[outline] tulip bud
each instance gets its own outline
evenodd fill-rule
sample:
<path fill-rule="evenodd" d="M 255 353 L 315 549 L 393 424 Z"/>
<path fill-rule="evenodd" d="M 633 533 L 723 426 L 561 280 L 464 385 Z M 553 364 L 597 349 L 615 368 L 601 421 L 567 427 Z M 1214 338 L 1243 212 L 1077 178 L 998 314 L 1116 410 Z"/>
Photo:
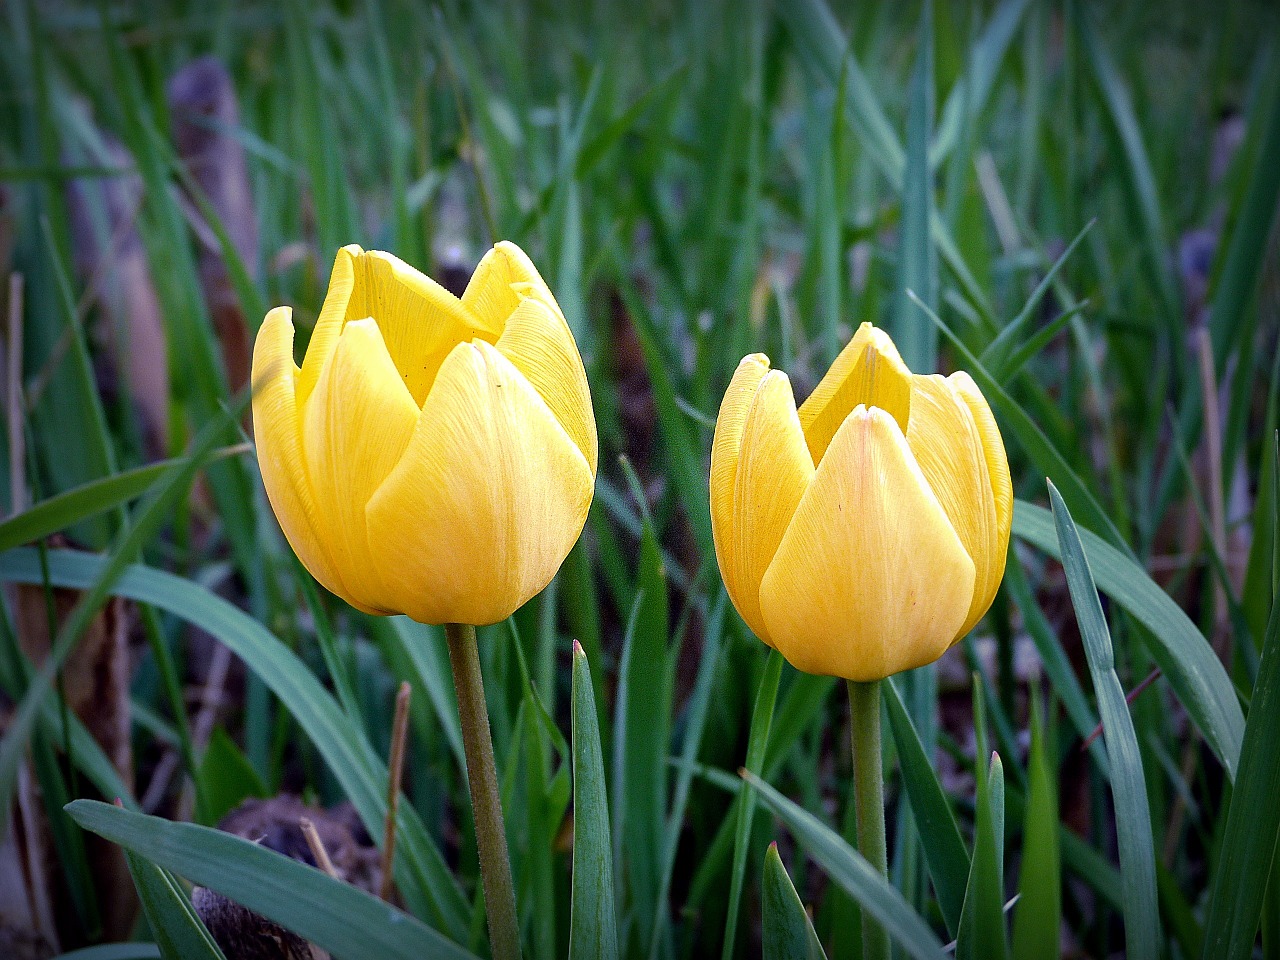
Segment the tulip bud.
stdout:
<path fill-rule="evenodd" d="M 717 558 L 731 601 L 754 633 L 802 671 L 867 682 L 932 662 L 976 624 L 990 606 L 1003 575 L 1012 517 L 1012 489 L 1003 441 L 985 399 L 968 375 L 911 375 L 887 334 L 864 322 L 806 402 L 797 411 L 789 379 L 760 353 L 743 358 L 726 392 L 716 425 L 711 464 L 711 515 Z"/>
<path fill-rule="evenodd" d="M 294 330 L 288 306 L 271 310 L 258 333 L 253 356 L 253 421 L 264 487 L 284 533 L 305 567 L 328 589 L 369 614 L 406 614 L 420 622 L 482 624 L 501 621 L 548 584 L 580 534 L 592 499 L 597 461 L 597 436 L 586 376 L 575 341 L 553 296 L 523 251 L 504 241 L 484 256 L 461 299 L 390 254 L 347 246 L 337 256 L 325 301 L 300 370 L 293 361 Z"/>

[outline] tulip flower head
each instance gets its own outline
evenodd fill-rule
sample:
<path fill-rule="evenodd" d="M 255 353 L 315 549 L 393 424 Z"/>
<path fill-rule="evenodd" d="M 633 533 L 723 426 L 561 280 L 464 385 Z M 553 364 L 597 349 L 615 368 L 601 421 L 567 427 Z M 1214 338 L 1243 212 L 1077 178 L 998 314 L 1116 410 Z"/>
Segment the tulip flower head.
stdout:
<path fill-rule="evenodd" d="M 520 248 L 503 241 L 485 256 L 460 299 L 391 254 L 347 246 L 337 253 L 328 292 L 300 370 L 293 360 L 294 331 L 290 307 L 272 309 L 257 335 L 253 360 L 253 423 L 264 486 L 282 529 L 303 564 L 320 583 L 361 610 L 376 614 L 406 614 L 423 623 L 487 624 L 502 620 L 549 583 L 581 532 L 593 494 L 597 460 L 597 434 L 585 372 L 573 336 L 550 290 Z"/>
<path fill-rule="evenodd" d="M 1012 517 L 1012 490 L 1004 445 L 988 404 L 968 374 L 911 375 L 886 333 L 865 322 L 798 411 L 788 377 L 760 353 L 743 358 L 725 394 L 715 430 L 711 469 L 711 511 L 716 554 L 730 598 L 751 629 L 801 671 L 867 682 L 932 662 L 976 624 L 990 606 L 1003 575 Z"/>

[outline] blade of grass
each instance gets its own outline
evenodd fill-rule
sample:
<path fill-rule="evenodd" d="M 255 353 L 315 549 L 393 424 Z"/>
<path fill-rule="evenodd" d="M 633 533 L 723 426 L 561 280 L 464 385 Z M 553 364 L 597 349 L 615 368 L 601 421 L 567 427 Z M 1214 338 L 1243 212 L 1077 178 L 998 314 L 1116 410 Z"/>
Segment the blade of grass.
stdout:
<path fill-rule="evenodd" d="M 922 839 L 925 858 L 944 920 L 951 935 L 957 936 L 970 870 L 970 858 L 949 802 L 903 703 L 894 678 L 882 685 L 894 745 L 898 754 L 904 785 L 915 823 Z"/>
<path fill-rule="evenodd" d="M 752 715 L 745 769 L 752 774 L 758 774 L 763 767 L 772 725 L 783 661 L 781 654 L 771 648 L 757 692 Z M 731 960 L 739 921 L 738 915 L 745 878 L 746 863 L 754 811 L 754 800 L 752 794 L 744 794 L 738 805 L 734 836 L 733 857 L 722 954 L 723 960 Z"/>
<path fill-rule="evenodd" d="M 126 852 L 126 861 L 149 925 L 164 960 L 227 960 L 195 911 L 190 901 L 171 874 L 143 857 L 131 852 Z"/>
<path fill-rule="evenodd" d="M 325 760 L 372 836 L 381 837 L 386 807 L 387 768 L 367 739 L 303 663 L 250 615 L 190 580 L 139 565 L 127 566 L 117 578 L 111 592 L 158 608 L 201 627 L 225 644 L 268 684 Z M 437 926 L 459 942 L 466 939 L 469 910 L 455 879 L 411 804 L 401 803 L 398 810 L 397 887 L 416 912 L 429 915 Z M 109 562 L 104 558 L 72 551 L 50 551 L 49 560 L 50 581 L 56 586 L 84 590 L 102 578 Z M 35 550 L 17 549 L 0 554 L 0 580 L 39 584 L 41 571 Z"/>
<path fill-rule="evenodd" d="M 929 159 L 929 151 L 934 109 L 933 21 L 931 0 L 924 0 L 916 39 L 917 56 L 911 79 L 907 120 L 906 156 L 901 185 L 901 225 L 899 245 L 899 271 L 894 313 L 894 338 L 908 367 L 920 374 L 934 371 L 937 361 L 937 330 L 928 318 L 914 309 L 906 291 L 913 291 L 931 308 L 937 304 L 937 255 L 930 236 L 930 224 L 934 206 L 933 182 Z"/>
<path fill-rule="evenodd" d="M 1058 787 L 1053 766 L 1054 749 L 1047 743 L 1037 687 L 1032 687 L 1031 743 L 1028 761 L 1028 794 L 1024 817 L 1019 896 L 1014 915 L 1012 955 L 1020 960 L 1056 960 L 1060 954 L 1061 900 L 1061 873 L 1059 848 Z"/>
<path fill-rule="evenodd" d="M 769 845 L 764 861 L 762 888 L 762 942 L 764 960 L 827 960 L 808 914 L 787 873 L 774 842 Z"/>
<path fill-rule="evenodd" d="M 1111 637 L 1080 536 L 1057 489 L 1049 481 L 1049 493 L 1067 581 L 1084 643 L 1101 715 L 1109 761 L 1123 886 L 1125 935 L 1127 954 L 1133 960 L 1153 960 L 1160 955 L 1160 925 L 1155 868 L 1155 849 L 1142 760 L 1133 723 L 1115 667 Z"/>
<path fill-rule="evenodd" d="M 609 960 L 618 956 L 613 876 L 612 846 L 605 777 L 593 691 L 586 656 L 581 646 L 574 641 L 572 673 L 572 734 L 574 801 L 574 832 L 569 951 L 570 960 Z"/>
<path fill-rule="evenodd" d="M 1230 777 L 1234 780 L 1244 729 L 1244 717 L 1233 684 L 1211 646 L 1183 611 L 1133 560 L 1088 530 L 1079 530 L 1091 573 L 1103 590 L 1149 631 L 1147 648 Z M 1013 534 L 1060 561 L 1062 554 L 1051 513 L 1043 508 L 1018 500 L 1014 507 Z"/>
<path fill-rule="evenodd" d="M 838 884 L 861 905 L 862 909 L 880 922 L 906 955 L 921 960 L 941 960 L 948 955 L 943 952 L 942 945 L 924 920 L 916 914 L 898 891 L 837 834 L 808 812 L 782 795 L 750 771 L 741 771 L 742 777 L 763 802 L 788 828 L 826 872 L 832 881 Z"/>
<path fill-rule="evenodd" d="M 473 960 L 473 956 L 419 921 L 359 889 L 255 843 L 209 828 L 133 813 L 97 801 L 78 800 L 68 805 L 67 811 L 82 827 L 122 846 L 162 867 L 216 892 L 277 923 L 340 958 L 381 957 L 388 959 L 417 960 L 424 956 Z"/>
<path fill-rule="evenodd" d="M 1206 916 L 1203 956 L 1208 960 L 1246 958 L 1252 954 L 1280 829 L 1280 804 L 1275 803 L 1280 791 L 1280 755 L 1275 748 L 1280 739 L 1280 603 L 1273 597 L 1258 673 L 1251 697 L 1238 770 L 1227 813 L 1225 829 L 1214 872 Z"/>

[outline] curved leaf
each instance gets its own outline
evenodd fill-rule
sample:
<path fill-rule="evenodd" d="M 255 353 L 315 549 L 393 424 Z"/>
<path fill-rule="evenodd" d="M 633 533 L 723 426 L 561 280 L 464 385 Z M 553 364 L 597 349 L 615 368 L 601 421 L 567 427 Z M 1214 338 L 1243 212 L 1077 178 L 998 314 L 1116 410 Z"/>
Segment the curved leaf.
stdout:
<path fill-rule="evenodd" d="M 1160 955 L 1160 925 L 1155 868 L 1155 850 L 1142 759 L 1124 691 L 1115 670 L 1113 649 L 1110 634 L 1079 534 L 1058 491 L 1050 481 L 1049 492 L 1070 594 L 1082 635 L 1099 706 L 1109 761 L 1123 886 L 1124 920 L 1127 955 L 1133 960 L 1153 960 Z"/>
<path fill-rule="evenodd" d="M 444 960 L 474 960 L 473 956 L 419 921 L 363 891 L 265 847 L 215 829 L 134 813 L 97 801 L 77 800 L 67 806 L 68 813 L 83 827 L 199 885 L 215 891 L 329 951 L 338 960 L 421 960 L 422 956 Z"/>
<path fill-rule="evenodd" d="M 355 724 L 341 712 L 331 695 L 293 653 L 248 614 L 192 581 L 139 564 L 126 567 L 110 592 L 162 609 L 205 629 L 232 650 L 270 687 L 316 746 L 374 837 L 382 837 L 386 805 L 387 768 Z M 399 840 L 396 868 L 398 886 L 416 912 L 431 915 L 442 930 L 461 943 L 468 937 L 470 909 L 453 876 L 411 804 L 399 804 Z M 73 551 L 48 552 L 50 579 L 55 586 L 82 589 L 94 583 L 107 565 L 107 558 Z M 23 548 L 0 553 L 0 580 L 30 583 L 42 582 L 37 552 Z"/>
<path fill-rule="evenodd" d="M 834 881 L 859 903 L 864 911 L 877 919 L 906 955 L 922 960 L 944 960 L 947 955 L 928 924 L 916 913 L 898 891 L 837 834 L 811 814 L 779 793 L 758 777 L 748 771 L 741 771 L 742 778 L 760 795 L 761 801 L 782 821 Z"/>
<path fill-rule="evenodd" d="M 1244 731 L 1244 716 L 1231 681 L 1207 641 L 1179 606 L 1131 558 L 1087 530 L 1078 530 L 1089 568 L 1099 589 L 1111 597 L 1147 628 L 1154 643 L 1148 644 L 1151 655 L 1234 782 Z M 1013 533 L 1053 557 L 1062 559 L 1050 511 L 1020 500 L 1014 506 Z"/>

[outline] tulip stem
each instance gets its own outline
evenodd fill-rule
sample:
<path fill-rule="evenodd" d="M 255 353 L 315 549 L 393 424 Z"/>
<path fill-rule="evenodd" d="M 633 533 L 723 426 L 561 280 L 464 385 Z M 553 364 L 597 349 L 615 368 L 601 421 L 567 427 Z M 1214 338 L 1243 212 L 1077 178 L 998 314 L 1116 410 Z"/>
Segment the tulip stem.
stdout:
<path fill-rule="evenodd" d="M 519 960 L 521 954 L 519 925 L 490 728 L 483 686 L 475 628 L 469 625 L 445 624 L 445 630 L 458 704 L 490 939 L 492 960 Z"/>
<path fill-rule="evenodd" d="M 851 709 L 854 797 L 859 851 L 875 870 L 887 878 L 887 854 L 884 811 L 881 733 L 881 706 L 880 681 L 862 682 L 849 680 L 847 684 Z M 882 925 L 864 911 L 861 920 L 864 960 L 889 960 L 890 946 L 887 932 Z"/>

